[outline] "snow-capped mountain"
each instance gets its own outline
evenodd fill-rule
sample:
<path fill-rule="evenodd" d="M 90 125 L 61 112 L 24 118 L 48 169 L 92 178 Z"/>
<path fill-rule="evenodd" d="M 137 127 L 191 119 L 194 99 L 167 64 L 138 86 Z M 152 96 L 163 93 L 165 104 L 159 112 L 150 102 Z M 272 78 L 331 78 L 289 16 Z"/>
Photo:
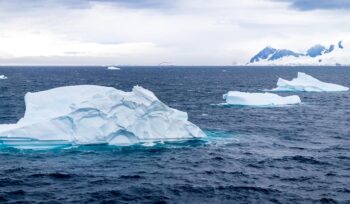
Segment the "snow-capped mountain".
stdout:
<path fill-rule="evenodd" d="M 298 57 L 302 55 L 302 54 L 294 52 L 290 50 L 284 49 L 276 49 L 269 46 L 262 50 L 256 55 L 252 58 L 251 57 L 250 63 L 253 63 L 263 61 L 273 61 L 287 56 L 291 56 Z"/>
<path fill-rule="evenodd" d="M 248 65 L 283 65 L 288 66 L 307 65 L 311 65 L 318 66 L 316 65 L 331 66 L 350 65 L 350 43 L 339 41 L 338 43 L 327 46 L 322 45 L 318 44 L 310 48 L 303 53 L 295 52 L 291 50 L 285 49 L 279 49 L 273 48 L 269 46 L 260 51 L 260 52 L 251 58 Z"/>

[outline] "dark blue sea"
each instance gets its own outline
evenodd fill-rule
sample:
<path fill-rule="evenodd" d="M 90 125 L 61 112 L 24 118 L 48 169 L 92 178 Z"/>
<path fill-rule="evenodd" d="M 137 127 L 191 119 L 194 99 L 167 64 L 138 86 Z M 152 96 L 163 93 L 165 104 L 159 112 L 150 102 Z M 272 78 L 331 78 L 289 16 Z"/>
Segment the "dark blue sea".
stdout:
<path fill-rule="evenodd" d="M 159 144 L 149 147 L 142 146 L 116 147 L 104 145 L 96 146 L 83 146 L 72 148 L 41 151 L 27 150 L 20 150 L 9 147 L 0 147 L 0 203 L 192 203 L 350 203 L 350 92 L 326 93 L 298 93 L 303 103 L 299 105 L 280 107 L 249 107 L 221 106 L 216 104 L 223 103 L 222 95 L 230 90 L 254 92 L 275 87 L 278 77 L 293 79 L 299 70 L 324 81 L 350 86 L 350 67 L 294 67 L 289 68 L 275 67 L 124 67 L 119 71 L 112 71 L 102 67 L 0 67 L 0 74 L 6 75 L 8 79 L 0 81 L 0 123 L 14 123 L 23 116 L 25 108 L 23 98 L 26 92 L 41 91 L 60 86 L 87 84 L 109 86 L 129 92 L 134 85 L 140 85 L 154 92 L 161 101 L 174 108 L 188 112 L 191 121 L 207 132 L 208 137 L 200 140 Z M 293 93 L 280 93 L 287 96 Z"/>

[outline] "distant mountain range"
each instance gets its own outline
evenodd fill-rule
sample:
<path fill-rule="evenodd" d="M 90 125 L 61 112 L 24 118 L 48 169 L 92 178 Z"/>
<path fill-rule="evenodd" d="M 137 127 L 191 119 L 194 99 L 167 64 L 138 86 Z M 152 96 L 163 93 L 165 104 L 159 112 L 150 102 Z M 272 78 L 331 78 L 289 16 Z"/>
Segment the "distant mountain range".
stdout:
<path fill-rule="evenodd" d="M 307 50 L 303 53 L 297 52 L 287 49 L 277 49 L 269 46 L 260 51 L 260 52 L 251 58 L 247 65 L 284 65 L 288 66 L 299 65 L 327 65 L 331 66 L 338 65 L 350 65 L 350 54 L 349 49 L 345 49 L 344 42 L 340 41 L 335 44 L 333 44 L 326 46 L 319 44 L 312 47 Z"/>

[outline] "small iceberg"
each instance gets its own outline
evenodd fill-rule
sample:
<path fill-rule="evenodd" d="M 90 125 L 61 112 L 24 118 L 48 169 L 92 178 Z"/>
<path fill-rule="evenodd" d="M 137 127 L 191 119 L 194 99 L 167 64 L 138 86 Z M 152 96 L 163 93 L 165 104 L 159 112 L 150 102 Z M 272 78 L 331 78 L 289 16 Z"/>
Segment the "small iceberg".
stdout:
<path fill-rule="evenodd" d="M 50 90 L 33 93 L 26 93 L 25 98 L 26 111 L 23 118 L 19 120 L 17 124 L 6 124 L 0 125 L 0 137 L 5 138 L 0 141 L 5 144 L 10 143 L 19 144 L 23 142 L 39 143 L 43 146 L 47 146 L 53 144 L 66 145 L 68 141 L 73 144 L 96 144 L 129 145 L 139 143 L 144 143 L 183 140 L 204 137 L 205 133 L 195 125 L 188 121 L 188 117 L 187 113 L 169 107 L 163 103 L 150 91 L 139 86 L 134 86 L 131 92 L 125 92 L 111 87 L 107 87 L 90 85 L 80 85 L 55 88 Z M 17 138 L 27 138 L 25 139 L 15 139 Z"/>
<path fill-rule="evenodd" d="M 4 75 L 0 75 L 0 79 L 8 79 L 8 77 Z"/>
<path fill-rule="evenodd" d="M 110 66 L 106 68 L 109 70 L 120 70 L 121 68 L 113 66 Z"/>
<path fill-rule="evenodd" d="M 335 84 L 323 82 L 311 76 L 301 72 L 298 72 L 297 77 L 298 78 L 295 78 L 290 81 L 280 78 L 278 80 L 277 84 L 277 88 L 271 90 L 269 91 L 280 92 L 284 92 L 282 91 L 291 92 L 295 91 L 304 92 L 330 92 L 343 91 L 347 91 L 350 89 L 347 87 Z"/>
<path fill-rule="evenodd" d="M 235 91 L 229 91 L 228 93 L 223 95 L 223 99 L 225 99 L 227 104 L 230 105 L 254 106 L 273 106 L 290 105 L 297 104 L 301 103 L 300 97 L 296 95 L 283 97 L 276 94 L 268 93 L 251 93 Z"/>

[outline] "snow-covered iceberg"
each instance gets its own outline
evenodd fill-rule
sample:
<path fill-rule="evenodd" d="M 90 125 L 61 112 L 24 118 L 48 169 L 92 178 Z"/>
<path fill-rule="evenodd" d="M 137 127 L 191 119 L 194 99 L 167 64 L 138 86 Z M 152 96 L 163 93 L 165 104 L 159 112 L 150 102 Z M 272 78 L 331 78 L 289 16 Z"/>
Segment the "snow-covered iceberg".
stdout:
<path fill-rule="evenodd" d="M 0 79 L 7 79 L 7 76 L 4 75 L 0 75 Z"/>
<path fill-rule="evenodd" d="M 288 105 L 297 104 L 301 103 L 300 97 L 296 95 L 283 97 L 276 94 L 268 93 L 251 93 L 235 91 L 229 91 L 228 93 L 223 95 L 223 99 L 225 99 L 227 104 L 232 105 L 256 106 L 275 106 Z"/>
<path fill-rule="evenodd" d="M 298 72 L 297 77 L 298 78 L 295 78 L 290 81 L 280 78 L 278 80 L 277 84 L 277 88 L 270 90 L 273 91 L 294 91 L 313 92 L 322 92 L 343 91 L 347 91 L 350 89 L 347 87 L 335 84 L 323 82 L 311 76 L 301 72 Z"/>
<path fill-rule="evenodd" d="M 110 66 L 106 68 L 109 70 L 120 70 L 121 68 L 113 66 Z"/>
<path fill-rule="evenodd" d="M 55 88 L 50 90 L 33 93 L 26 93 L 25 98 L 26 111 L 23 118 L 19 120 L 17 124 L 0 125 L 0 136 L 9 138 L 14 137 L 23 137 L 41 140 L 62 141 L 69 141 L 75 144 L 95 144 L 106 143 L 114 145 L 128 145 L 136 143 L 187 139 L 204 137 L 206 135 L 200 128 L 188 121 L 187 113 L 169 107 L 163 103 L 150 91 L 138 86 L 133 87 L 132 92 L 125 92 L 111 87 L 107 87 L 90 85 L 80 85 Z"/>

